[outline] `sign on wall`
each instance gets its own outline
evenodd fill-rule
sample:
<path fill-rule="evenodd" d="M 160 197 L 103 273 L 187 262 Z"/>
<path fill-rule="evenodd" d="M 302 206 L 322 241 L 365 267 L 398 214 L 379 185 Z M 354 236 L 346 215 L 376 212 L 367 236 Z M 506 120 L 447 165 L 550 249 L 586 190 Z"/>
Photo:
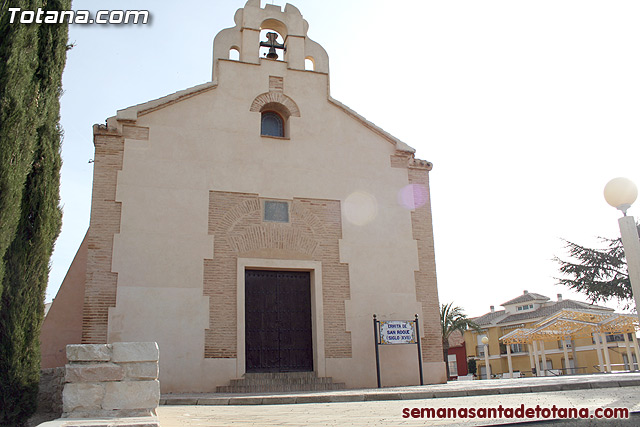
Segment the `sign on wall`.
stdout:
<path fill-rule="evenodd" d="M 380 333 L 380 344 L 412 344 L 416 343 L 415 322 L 413 321 L 404 321 L 392 320 L 390 321 L 379 321 Z"/>

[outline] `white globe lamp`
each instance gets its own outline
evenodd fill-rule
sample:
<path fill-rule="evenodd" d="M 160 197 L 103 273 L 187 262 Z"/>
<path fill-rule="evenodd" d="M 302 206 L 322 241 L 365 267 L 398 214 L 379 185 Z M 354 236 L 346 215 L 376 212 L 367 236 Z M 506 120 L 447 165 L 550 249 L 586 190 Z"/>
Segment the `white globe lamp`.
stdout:
<path fill-rule="evenodd" d="M 604 196 L 607 203 L 623 212 L 623 217 L 618 219 L 624 251 L 628 269 L 628 273 L 633 295 L 636 305 L 636 309 L 640 314 L 640 240 L 635 220 L 631 215 L 627 216 L 627 211 L 636 200 L 638 195 L 638 190 L 636 186 L 633 182 L 626 178 L 619 177 L 612 180 L 607 183 L 604 189 Z"/>
<path fill-rule="evenodd" d="M 636 201 L 638 194 L 638 190 L 635 184 L 630 180 L 623 177 L 613 179 L 607 183 L 604 189 L 604 197 L 608 204 L 622 211 L 625 216 L 630 206 Z"/>

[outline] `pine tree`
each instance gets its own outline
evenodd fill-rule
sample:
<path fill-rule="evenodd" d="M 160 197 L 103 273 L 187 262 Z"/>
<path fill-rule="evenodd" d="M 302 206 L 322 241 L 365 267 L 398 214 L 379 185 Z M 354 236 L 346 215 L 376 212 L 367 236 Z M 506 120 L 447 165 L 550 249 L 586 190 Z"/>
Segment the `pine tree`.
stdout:
<path fill-rule="evenodd" d="M 9 24 L 8 6 L 35 11 L 40 7 L 44 10 L 69 10 L 70 0 L 40 1 L 4 2 L 0 15 L 1 59 L 8 67 L 0 69 L 0 138 L 2 156 L 0 166 L 1 185 L 0 218 L 7 221 L 0 239 L 2 260 L 0 296 L 0 426 L 21 426 L 35 410 L 40 372 L 39 334 L 44 312 L 44 298 L 49 272 L 49 261 L 61 224 L 61 210 L 59 206 L 59 176 L 61 163 L 60 150 L 62 135 L 59 118 L 62 73 L 66 59 L 68 24 Z"/>
<path fill-rule="evenodd" d="M 587 299 L 593 303 L 604 302 L 615 299 L 627 309 L 634 306 L 631 286 L 628 274 L 627 265 L 621 238 L 614 239 L 599 237 L 605 248 L 601 249 L 588 248 L 569 241 L 565 241 L 565 246 L 572 260 L 566 261 L 554 256 L 554 260 L 560 265 L 559 272 L 568 277 L 556 278 L 558 283 L 586 295 Z M 640 236 L 640 224 L 637 230 Z"/>

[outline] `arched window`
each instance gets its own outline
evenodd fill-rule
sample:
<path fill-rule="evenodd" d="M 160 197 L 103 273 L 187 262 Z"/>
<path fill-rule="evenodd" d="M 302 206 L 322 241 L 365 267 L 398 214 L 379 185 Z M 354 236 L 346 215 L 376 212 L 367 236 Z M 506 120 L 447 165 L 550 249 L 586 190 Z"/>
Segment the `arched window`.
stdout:
<path fill-rule="evenodd" d="M 268 136 L 280 137 L 284 137 L 284 121 L 281 115 L 273 111 L 263 111 L 261 119 L 261 135 Z"/>
<path fill-rule="evenodd" d="M 313 57 L 309 57 L 311 56 L 305 58 L 305 70 L 312 71 L 316 70 L 315 69 L 315 62 L 313 58 Z"/>
<path fill-rule="evenodd" d="M 290 120 L 291 116 L 300 117 L 300 113 L 298 107 L 294 101 L 279 91 L 270 91 L 262 94 L 256 97 L 252 103 L 249 111 L 256 112 L 260 112 L 260 135 L 264 137 L 271 137 L 287 139 L 291 139 L 290 128 Z"/>

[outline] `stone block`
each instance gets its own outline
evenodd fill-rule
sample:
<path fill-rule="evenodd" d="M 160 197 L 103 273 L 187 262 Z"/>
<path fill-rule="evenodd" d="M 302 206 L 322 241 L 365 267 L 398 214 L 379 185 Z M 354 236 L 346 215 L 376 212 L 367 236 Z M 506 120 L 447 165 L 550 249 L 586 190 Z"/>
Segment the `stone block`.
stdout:
<path fill-rule="evenodd" d="M 85 362 L 108 361 L 111 359 L 111 344 L 81 344 L 75 345 L 67 345 L 66 350 L 67 358 L 69 362 Z"/>
<path fill-rule="evenodd" d="M 514 387 L 500 387 L 498 391 L 500 395 L 501 394 L 508 394 L 525 393 L 529 393 L 531 392 L 531 388 L 527 386 L 516 386 Z"/>
<path fill-rule="evenodd" d="M 155 380 L 151 381 L 137 381 L 111 382 L 105 384 L 105 393 L 102 405 L 103 409 L 108 410 L 138 409 L 151 408 L 155 408 L 159 405 L 160 393 L 159 381 Z"/>
<path fill-rule="evenodd" d="M 401 394 L 399 393 L 376 393 L 372 394 L 369 394 L 365 395 L 365 401 L 372 401 L 393 400 L 400 400 L 401 398 Z"/>
<path fill-rule="evenodd" d="M 196 397 L 170 397 L 165 400 L 165 405 L 172 405 L 189 406 L 193 406 L 198 405 L 198 398 Z"/>
<path fill-rule="evenodd" d="M 263 398 L 261 397 L 231 397 L 229 400 L 229 405 L 258 405 L 262 404 Z"/>
<path fill-rule="evenodd" d="M 536 385 L 532 385 L 531 388 L 531 392 L 533 393 L 550 392 L 558 391 L 562 391 L 562 384 L 538 384 Z"/>
<path fill-rule="evenodd" d="M 54 425 L 66 427 L 146 427 L 151 426 L 158 427 L 154 422 L 157 416 L 156 411 L 148 409 L 142 410 L 102 410 L 92 411 L 81 411 L 81 410 L 63 414 L 63 418 L 69 418 L 69 421 L 61 421 L 54 422 Z M 89 418 L 94 420 L 80 420 L 84 418 Z"/>
<path fill-rule="evenodd" d="M 122 367 L 112 363 L 105 362 L 106 363 L 70 364 L 66 365 L 66 382 L 70 383 L 87 382 L 97 382 L 120 381 L 124 379 L 125 375 L 125 371 Z"/>
<path fill-rule="evenodd" d="M 424 390 L 420 390 L 422 391 L 408 392 L 404 393 L 400 393 L 402 401 L 403 400 L 411 400 L 426 399 L 430 399 L 434 398 L 434 393 L 430 391 Z M 363 399 L 364 401 L 364 395 L 363 397 L 362 401 Z"/>
<path fill-rule="evenodd" d="M 63 392 L 63 410 L 65 413 L 69 413 L 77 411 L 97 411 L 101 409 L 101 405 L 105 394 L 105 388 L 103 384 L 89 383 L 69 383 L 65 385 Z"/>
<path fill-rule="evenodd" d="M 332 396 L 330 395 L 323 395 L 317 394 L 319 395 L 296 396 L 296 403 L 300 404 L 301 403 L 330 403 L 331 401 Z"/>
<path fill-rule="evenodd" d="M 113 348 L 112 361 L 117 363 L 122 362 L 137 362 L 158 361 L 159 357 L 159 350 L 156 342 L 121 342 L 112 344 Z"/>
<path fill-rule="evenodd" d="M 134 362 L 132 363 L 122 363 L 121 366 L 123 367 L 125 375 L 125 380 L 154 380 L 158 378 L 158 362 Z"/>
<path fill-rule="evenodd" d="M 262 404 L 265 405 L 270 405 L 291 404 L 295 404 L 296 402 L 296 397 L 294 396 L 265 396 L 262 400 Z"/>
<path fill-rule="evenodd" d="M 228 397 L 218 397 L 216 398 L 199 398 L 197 401 L 197 405 L 229 405 L 230 398 Z"/>
<path fill-rule="evenodd" d="M 438 390 L 434 392 L 434 398 L 443 398 L 460 397 L 464 397 L 469 395 L 467 390 Z"/>
<path fill-rule="evenodd" d="M 64 385 L 65 371 L 65 367 L 56 367 L 58 368 L 43 369 L 41 372 L 38 394 L 37 412 L 44 413 L 49 413 L 62 414 L 62 396 Z"/>

